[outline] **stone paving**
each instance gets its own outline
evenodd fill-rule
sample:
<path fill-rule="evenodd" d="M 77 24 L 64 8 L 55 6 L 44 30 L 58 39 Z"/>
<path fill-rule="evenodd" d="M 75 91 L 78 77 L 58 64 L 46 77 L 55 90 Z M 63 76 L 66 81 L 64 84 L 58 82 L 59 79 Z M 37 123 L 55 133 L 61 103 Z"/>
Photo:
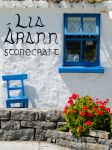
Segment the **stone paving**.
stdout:
<path fill-rule="evenodd" d="M 45 142 L 36 142 L 38 141 L 34 142 L 22 142 L 24 141 L 20 142 L 22 141 L 16 141 L 18 142 L 14 141 L 12 142 L 0 141 L 0 150 L 71 150 L 71 149 L 64 147 L 58 146 L 54 144 L 50 144 Z"/>

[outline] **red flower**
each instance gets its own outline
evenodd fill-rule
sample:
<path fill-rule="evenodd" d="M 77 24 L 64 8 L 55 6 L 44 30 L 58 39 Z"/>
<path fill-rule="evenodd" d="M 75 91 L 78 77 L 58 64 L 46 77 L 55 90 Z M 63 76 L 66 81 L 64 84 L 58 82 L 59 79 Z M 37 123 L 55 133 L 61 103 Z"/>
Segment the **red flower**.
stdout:
<path fill-rule="evenodd" d="M 93 113 L 92 112 L 88 112 L 88 117 L 93 117 Z"/>
<path fill-rule="evenodd" d="M 71 110 L 71 113 L 76 113 L 76 110 Z"/>
<path fill-rule="evenodd" d="M 100 108 L 103 109 L 106 107 L 103 105 L 101 105 Z"/>
<path fill-rule="evenodd" d="M 85 105 L 82 109 L 82 110 L 87 111 L 88 109 L 87 105 L 86 107 Z"/>
<path fill-rule="evenodd" d="M 103 111 L 102 110 L 98 110 L 98 114 L 99 116 L 103 115 Z"/>
<path fill-rule="evenodd" d="M 72 99 L 69 99 L 68 102 L 70 105 L 74 105 L 74 103 Z"/>
<path fill-rule="evenodd" d="M 78 99 L 79 97 L 79 95 L 74 93 L 75 94 L 72 94 L 71 98 L 74 99 Z"/>
<path fill-rule="evenodd" d="M 93 99 L 91 98 L 89 98 L 89 101 L 93 101 Z"/>
<path fill-rule="evenodd" d="M 99 99 L 100 98 L 96 98 L 97 102 Z"/>
<path fill-rule="evenodd" d="M 78 113 L 82 116 L 85 116 L 86 114 L 86 113 L 82 111 L 83 112 Z"/>
<path fill-rule="evenodd" d="M 92 124 L 92 122 L 88 120 L 88 121 L 85 122 L 86 125 L 91 126 Z"/>
<path fill-rule="evenodd" d="M 110 108 L 106 108 L 106 110 L 105 108 L 106 112 L 110 113 Z"/>
<path fill-rule="evenodd" d="M 64 112 L 66 115 L 66 113 L 68 109 L 68 107 L 67 104 L 64 108 Z"/>
<path fill-rule="evenodd" d="M 105 106 L 109 101 L 108 97 L 103 103 Z"/>
<path fill-rule="evenodd" d="M 92 110 L 95 111 L 97 110 L 97 107 L 93 107 Z"/>

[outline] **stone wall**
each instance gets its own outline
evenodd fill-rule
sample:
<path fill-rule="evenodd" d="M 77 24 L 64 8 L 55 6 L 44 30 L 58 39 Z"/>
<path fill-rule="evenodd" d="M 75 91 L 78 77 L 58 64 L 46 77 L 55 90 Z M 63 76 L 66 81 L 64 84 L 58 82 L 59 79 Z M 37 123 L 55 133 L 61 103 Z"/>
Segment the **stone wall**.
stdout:
<path fill-rule="evenodd" d="M 0 140 L 13 141 L 13 140 L 28 141 L 46 141 L 52 143 L 54 143 L 61 146 L 68 147 L 72 149 L 81 150 L 112 150 L 112 140 L 109 133 L 107 132 L 102 131 L 97 131 L 97 133 L 91 132 L 89 136 L 87 137 L 82 137 L 78 138 L 73 136 L 70 132 L 61 132 L 56 130 L 56 128 L 60 126 L 60 124 L 65 124 L 65 120 L 63 114 L 63 112 L 59 111 L 52 110 L 50 111 L 41 111 L 25 109 L 0 109 Z"/>
<path fill-rule="evenodd" d="M 53 130 L 57 128 L 58 123 L 64 121 L 64 119 L 62 113 L 62 112 L 53 111 L 49 111 L 43 112 L 45 111 L 27 110 L 18 109 L 10 110 L 2 110 L 4 109 L 0 110 L 0 140 L 10 140 L 8 141 L 17 140 L 24 140 L 28 141 L 37 140 L 45 141 L 46 139 L 45 134 L 48 129 Z"/>

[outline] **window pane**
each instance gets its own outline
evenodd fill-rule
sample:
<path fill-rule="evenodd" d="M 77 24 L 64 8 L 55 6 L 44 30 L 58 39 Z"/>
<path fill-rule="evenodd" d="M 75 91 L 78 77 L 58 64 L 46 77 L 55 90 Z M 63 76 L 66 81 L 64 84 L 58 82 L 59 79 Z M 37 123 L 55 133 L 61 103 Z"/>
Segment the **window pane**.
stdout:
<path fill-rule="evenodd" d="M 86 62 L 95 62 L 97 58 L 97 41 L 89 40 L 85 40 L 83 43 L 83 61 Z"/>
<path fill-rule="evenodd" d="M 84 17 L 83 20 L 83 32 L 88 33 L 96 33 L 96 18 L 94 17 L 90 18 L 92 17 Z"/>
<path fill-rule="evenodd" d="M 67 41 L 66 44 L 67 44 L 66 47 L 67 48 L 66 51 L 66 62 L 79 62 L 80 58 L 80 41 L 76 41 L 70 40 L 72 41 Z"/>
<path fill-rule="evenodd" d="M 67 27 L 67 32 L 70 33 L 76 33 L 80 32 L 81 22 L 81 18 L 79 17 L 68 17 L 67 24 L 68 22 Z"/>

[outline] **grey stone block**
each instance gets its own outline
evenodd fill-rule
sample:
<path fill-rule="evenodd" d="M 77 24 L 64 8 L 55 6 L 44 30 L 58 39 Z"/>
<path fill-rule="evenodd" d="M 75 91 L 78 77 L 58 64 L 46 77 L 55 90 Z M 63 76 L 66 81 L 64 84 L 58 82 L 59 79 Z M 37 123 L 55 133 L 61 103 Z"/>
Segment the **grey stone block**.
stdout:
<path fill-rule="evenodd" d="M 47 138 L 51 138 L 58 139 L 60 136 L 60 132 L 58 131 L 47 130 L 45 136 Z"/>
<path fill-rule="evenodd" d="M 57 124 L 57 128 L 59 128 L 67 124 L 65 123 L 67 122 L 58 122 Z"/>
<path fill-rule="evenodd" d="M 47 138 L 47 142 L 50 143 L 52 143 L 52 139 L 51 138 Z"/>
<path fill-rule="evenodd" d="M 83 143 L 72 142 L 67 140 L 59 139 L 57 139 L 56 142 L 57 145 L 66 147 L 77 150 L 82 150 L 84 148 L 85 144 Z"/>
<path fill-rule="evenodd" d="M 32 128 L 30 127 L 34 128 L 38 128 L 46 130 L 49 129 L 55 129 L 56 128 L 56 124 L 53 122 L 39 121 L 31 121 L 33 122 L 25 121 L 21 121 L 21 126 L 24 127 L 28 127 Z"/>
<path fill-rule="evenodd" d="M 98 138 L 98 143 L 101 144 L 107 144 L 105 143 L 109 140 L 105 139 Z"/>
<path fill-rule="evenodd" d="M 110 133 L 105 131 L 93 130 L 95 131 L 90 131 L 89 134 L 91 136 L 105 139 L 109 139 L 110 137 Z"/>
<path fill-rule="evenodd" d="M 11 113 L 11 119 L 14 120 L 22 120 L 25 121 L 23 120 L 30 121 L 34 121 L 35 119 L 35 112 L 31 111 L 21 110 L 12 110 Z"/>
<path fill-rule="evenodd" d="M 106 139 L 105 144 L 110 146 L 111 148 L 112 146 L 112 139 L 108 139 L 110 140 L 107 140 Z"/>
<path fill-rule="evenodd" d="M 10 118 L 11 111 L 10 110 L 6 110 L 0 109 L 0 120 L 9 120 Z"/>
<path fill-rule="evenodd" d="M 1 129 L 6 130 L 16 130 L 20 129 L 20 121 L 1 121 Z"/>
<path fill-rule="evenodd" d="M 70 141 L 65 140 L 61 139 L 57 139 L 56 142 L 56 144 L 60 146 L 69 147 L 70 143 Z"/>
<path fill-rule="evenodd" d="M 38 116 L 39 114 L 38 119 L 40 121 L 45 121 L 45 118 L 46 112 L 42 111 L 40 112 L 39 112 Z"/>
<path fill-rule="evenodd" d="M 39 141 L 46 141 L 48 139 L 45 137 L 46 131 L 45 130 L 38 128 L 37 127 L 35 135 L 35 139 Z"/>
<path fill-rule="evenodd" d="M 62 117 L 60 112 L 59 111 L 51 110 L 46 112 L 45 120 L 53 122 L 59 122 L 60 121 L 61 122 L 62 121 Z"/>
<path fill-rule="evenodd" d="M 50 122 L 42 121 L 40 123 L 40 128 L 45 129 L 43 130 L 47 129 L 45 130 L 50 129 L 56 129 L 56 124 L 54 122 Z"/>
<path fill-rule="evenodd" d="M 87 143 L 85 147 L 86 150 L 109 150 L 109 146 L 105 145 L 98 144 L 88 143 Z"/>
<path fill-rule="evenodd" d="M 0 140 L 6 140 L 11 141 L 15 140 L 28 141 L 32 141 L 34 138 L 34 129 L 23 129 L 19 130 L 0 130 Z"/>
<path fill-rule="evenodd" d="M 40 122 L 38 121 L 21 121 L 21 127 L 28 128 L 39 128 L 40 126 Z"/>
<path fill-rule="evenodd" d="M 82 142 L 87 143 L 98 143 L 98 138 L 92 137 L 82 137 Z"/>

